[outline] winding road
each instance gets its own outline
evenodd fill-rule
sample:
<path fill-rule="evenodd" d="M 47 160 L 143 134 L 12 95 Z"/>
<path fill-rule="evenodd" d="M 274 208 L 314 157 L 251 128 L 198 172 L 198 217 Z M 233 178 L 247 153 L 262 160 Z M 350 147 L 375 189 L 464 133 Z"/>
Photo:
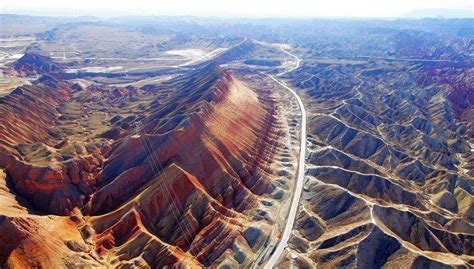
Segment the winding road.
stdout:
<path fill-rule="evenodd" d="M 298 163 L 298 169 L 296 182 L 290 208 L 287 218 L 287 222 L 284 228 L 282 237 L 264 267 L 265 269 L 274 267 L 287 246 L 296 218 L 300 198 L 302 193 L 304 182 L 304 172 L 306 145 L 306 112 L 303 104 L 300 98 L 294 90 L 287 86 L 285 82 L 278 79 L 273 76 L 266 74 L 269 77 L 291 93 L 296 99 L 301 112 L 301 127 L 300 140 L 301 142 Z M 298 68 L 301 61 L 298 57 L 290 53 L 283 48 L 283 45 L 280 45 L 280 49 L 285 53 L 295 58 L 296 60 L 296 66 L 293 68 L 279 75 L 288 73 Z"/>
<path fill-rule="evenodd" d="M 284 49 L 283 44 L 279 44 L 281 45 L 279 47 L 281 51 L 290 56 L 294 58 L 295 58 L 296 62 L 295 67 L 292 68 L 283 72 L 278 74 L 278 76 L 291 72 L 296 69 L 299 68 L 301 60 L 295 55 Z"/>

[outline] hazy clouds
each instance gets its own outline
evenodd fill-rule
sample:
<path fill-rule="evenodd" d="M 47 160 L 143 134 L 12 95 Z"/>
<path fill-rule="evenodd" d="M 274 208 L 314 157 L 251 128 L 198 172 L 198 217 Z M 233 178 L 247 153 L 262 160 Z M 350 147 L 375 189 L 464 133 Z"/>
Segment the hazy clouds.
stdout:
<path fill-rule="evenodd" d="M 414 10 L 425 9 L 457 9 L 472 10 L 471 0 L 355 0 L 351 1 L 345 0 L 291 0 L 287 1 L 281 0 L 235 0 L 231 1 L 201 0 L 172 0 L 164 1 L 126 0 L 82 0 L 78 1 L 52 0 L 37 1 L 33 0 L 22 1 L 16 0 L 2 0 L 0 4 L 0 11 L 4 13 L 28 13 L 36 15 L 96 15 L 107 16 L 130 15 L 180 15 L 237 17 L 241 16 L 248 17 L 310 17 L 331 16 L 354 17 L 394 17 L 403 16 Z"/>

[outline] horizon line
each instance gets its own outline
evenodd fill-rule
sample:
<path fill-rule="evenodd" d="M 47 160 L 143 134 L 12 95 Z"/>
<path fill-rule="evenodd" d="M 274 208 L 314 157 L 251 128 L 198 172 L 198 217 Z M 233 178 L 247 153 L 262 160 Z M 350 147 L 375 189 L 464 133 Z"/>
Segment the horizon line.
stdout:
<path fill-rule="evenodd" d="M 277 15 L 249 15 L 239 15 L 237 14 L 228 16 L 210 15 L 180 14 L 113 14 L 108 15 L 102 14 L 86 15 L 88 14 L 63 14 L 65 15 L 57 14 L 46 14 L 44 15 L 27 12 L 11 12 L 0 10 L 0 16 L 8 15 L 17 16 L 44 17 L 42 18 L 71 18 L 69 19 L 88 17 L 98 19 L 131 18 L 157 18 L 162 17 L 185 18 L 210 19 L 218 19 L 229 20 L 242 19 L 253 20 L 251 19 L 260 20 L 276 20 L 280 19 L 297 20 L 326 19 L 336 19 L 359 20 L 369 19 L 378 20 L 398 20 L 402 19 L 409 20 L 437 19 L 444 20 L 467 19 L 474 19 L 474 15 L 470 16 L 445 16 L 441 15 L 423 16 L 410 15 L 396 16 L 348 16 L 326 15 L 313 15 L 315 16 L 307 15 L 308 16 L 300 15 L 289 15 L 285 16 Z M 462 9 L 446 9 L 448 10 L 467 11 Z M 58 11 L 61 9 L 49 9 Z M 101 9 L 95 9 L 95 11 L 99 11 Z M 90 9 L 89 11 L 94 11 L 94 9 Z"/>

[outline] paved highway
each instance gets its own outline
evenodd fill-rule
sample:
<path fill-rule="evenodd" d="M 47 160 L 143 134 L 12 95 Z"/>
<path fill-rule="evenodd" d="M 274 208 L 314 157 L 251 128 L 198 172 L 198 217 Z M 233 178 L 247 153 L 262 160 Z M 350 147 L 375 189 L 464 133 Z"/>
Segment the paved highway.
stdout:
<path fill-rule="evenodd" d="M 265 269 L 274 267 L 287 246 L 296 218 L 299 202 L 303 188 L 304 182 L 304 172 L 306 145 L 306 112 L 303 104 L 300 98 L 294 90 L 287 86 L 285 82 L 278 79 L 271 75 L 267 75 L 273 80 L 292 94 L 296 99 L 301 112 L 300 152 L 298 162 L 298 169 L 296 183 L 289 213 L 287 217 L 287 222 L 284 228 L 282 237 L 279 242 L 274 251 L 267 262 L 264 266 Z M 287 73 L 298 68 L 301 60 L 296 56 L 290 53 L 281 46 L 279 47 L 282 51 L 296 59 L 296 66 L 284 73 Z"/>

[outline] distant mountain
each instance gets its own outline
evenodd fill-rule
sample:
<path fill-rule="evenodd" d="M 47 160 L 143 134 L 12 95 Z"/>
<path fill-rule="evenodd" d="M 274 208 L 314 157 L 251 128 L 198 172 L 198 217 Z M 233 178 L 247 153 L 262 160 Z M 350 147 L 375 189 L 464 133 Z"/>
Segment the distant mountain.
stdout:
<path fill-rule="evenodd" d="M 474 18 L 474 13 L 472 8 L 470 9 L 424 9 L 414 10 L 407 14 L 407 17 L 422 18 Z"/>

